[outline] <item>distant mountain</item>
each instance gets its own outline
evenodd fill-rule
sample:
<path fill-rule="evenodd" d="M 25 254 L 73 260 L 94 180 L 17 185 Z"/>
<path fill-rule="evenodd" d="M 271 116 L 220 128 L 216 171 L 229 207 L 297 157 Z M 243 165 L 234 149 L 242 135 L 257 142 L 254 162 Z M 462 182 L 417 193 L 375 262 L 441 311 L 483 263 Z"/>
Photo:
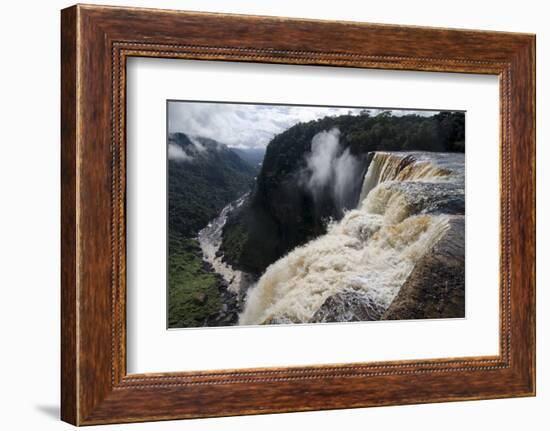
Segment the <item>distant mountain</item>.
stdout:
<path fill-rule="evenodd" d="M 169 230 L 170 234 L 179 234 L 185 236 L 193 236 L 221 211 L 223 207 L 249 190 L 253 184 L 257 169 L 224 144 L 208 138 L 190 136 L 183 133 L 171 133 L 168 139 L 168 178 Z"/>
<path fill-rule="evenodd" d="M 244 160 L 254 167 L 259 171 L 264 158 L 265 153 L 266 149 L 264 148 L 241 148 L 231 147 L 231 150 L 237 154 Z"/>

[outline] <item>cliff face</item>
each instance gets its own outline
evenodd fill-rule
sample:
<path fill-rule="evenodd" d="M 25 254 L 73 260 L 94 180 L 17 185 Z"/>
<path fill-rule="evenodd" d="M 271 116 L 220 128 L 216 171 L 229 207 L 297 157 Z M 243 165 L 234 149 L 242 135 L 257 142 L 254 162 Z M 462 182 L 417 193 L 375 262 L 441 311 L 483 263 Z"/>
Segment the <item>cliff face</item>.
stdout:
<path fill-rule="evenodd" d="M 464 148 L 464 113 L 442 113 L 432 117 L 412 115 L 395 117 L 384 113 L 372 118 L 368 115 L 354 116 L 326 117 L 320 120 L 299 124 L 276 136 L 268 145 L 262 167 L 250 198 L 241 209 L 228 220 L 224 232 L 224 240 L 221 248 L 226 258 L 233 266 L 258 275 L 264 272 L 269 265 L 296 247 L 326 233 L 328 220 L 340 220 L 346 210 L 356 207 L 359 201 L 363 177 L 370 163 L 369 153 L 375 151 L 421 150 L 426 151 L 450 151 L 461 152 Z"/>

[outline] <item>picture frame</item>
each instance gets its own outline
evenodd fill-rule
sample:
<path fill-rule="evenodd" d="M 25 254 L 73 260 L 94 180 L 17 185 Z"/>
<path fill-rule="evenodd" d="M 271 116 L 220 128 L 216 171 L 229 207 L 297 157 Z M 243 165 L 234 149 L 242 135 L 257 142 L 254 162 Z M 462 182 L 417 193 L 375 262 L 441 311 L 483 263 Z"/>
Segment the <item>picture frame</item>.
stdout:
<path fill-rule="evenodd" d="M 75 425 L 84 425 L 406 404 L 528 396 L 535 396 L 535 35 L 525 34 L 340 22 L 84 5 L 76 5 L 61 12 L 61 336 L 61 419 Z M 454 357 L 435 359 L 260 368 L 128 374 L 126 364 L 126 83 L 126 61 L 132 57 L 143 57 L 379 69 L 498 75 L 500 96 L 500 308 L 499 355 L 484 357 Z"/>

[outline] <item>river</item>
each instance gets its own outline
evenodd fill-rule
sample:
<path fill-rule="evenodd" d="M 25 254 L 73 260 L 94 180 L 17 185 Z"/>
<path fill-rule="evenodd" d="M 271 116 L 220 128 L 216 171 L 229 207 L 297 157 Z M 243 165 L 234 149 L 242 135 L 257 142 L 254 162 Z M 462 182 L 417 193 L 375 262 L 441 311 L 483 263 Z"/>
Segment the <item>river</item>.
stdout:
<path fill-rule="evenodd" d="M 199 231 L 198 235 L 198 239 L 203 255 L 203 260 L 207 262 L 211 265 L 215 272 L 221 275 L 227 284 L 227 290 L 235 294 L 239 299 L 251 282 L 251 277 L 248 273 L 235 269 L 223 260 L 223 255 L 220 251 L 222 241 L 223 229 L 230 214 L 234 211 L 241 207 L 248 197 L 249 193 L 247 193 L 225 206 L 216 218 L 210 221 L 206 227 Z"/>

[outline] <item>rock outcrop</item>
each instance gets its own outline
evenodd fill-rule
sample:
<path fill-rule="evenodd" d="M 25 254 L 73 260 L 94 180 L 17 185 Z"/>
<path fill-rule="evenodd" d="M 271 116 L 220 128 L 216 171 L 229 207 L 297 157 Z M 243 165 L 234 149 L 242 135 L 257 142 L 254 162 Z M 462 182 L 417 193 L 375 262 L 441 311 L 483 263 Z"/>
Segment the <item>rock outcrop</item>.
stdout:
<path fill-rule="evenodd" d="M 381 316 L 381 320 L 393 320 L 439 318 L 458 318 L 465 317 L 465 264 L 464 217 L 456 216 L 449 221 L 450 227 L 430 252 L 425 254 L 415 266 L 413 270 L 386 311 Z"/>

